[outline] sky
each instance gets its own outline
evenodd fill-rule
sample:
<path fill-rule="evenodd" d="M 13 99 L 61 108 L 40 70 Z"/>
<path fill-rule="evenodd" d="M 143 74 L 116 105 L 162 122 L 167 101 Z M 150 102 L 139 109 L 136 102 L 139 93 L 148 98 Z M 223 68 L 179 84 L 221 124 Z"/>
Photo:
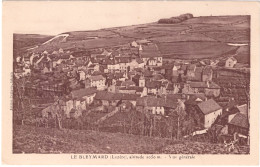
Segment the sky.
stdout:
<path fill-rule="evenodd" d="M 190 4 L 193 2 L 168 2 L 164 1 L 156 2 L 152 1 L 146 2 L 135 1 L 121 2 L 116 1 L 110 2 L 91 1 L 87 2 L 81 1 L 74 2 L 70 1 L 58 2 L 60 1 L 52 2 L 44 2 L 31 1 L 27 2 L 11 2 L 2 4 L 6 10 L 2 17 L 8 17 L 8 19 L 12 21 L 11 25 L 13 26 L 14 33 L 24 33 L 37 34 L 56 35 L 64 32 L 85 30 L 94 30 L 103 28 L 132 25 L 146 23 L 155 22 L 162 18 L 166 18 L 180 15 L 186 13 L 191 13 L 195 16 L 225 15 L 230 14 L 234 15 L 239 14 L 247 14 L 240 11 L 241 7 L 233 7 L 231 12 L 222 2 L 211 4 L 207 2 L 203 2 L 200 4 Z"/>

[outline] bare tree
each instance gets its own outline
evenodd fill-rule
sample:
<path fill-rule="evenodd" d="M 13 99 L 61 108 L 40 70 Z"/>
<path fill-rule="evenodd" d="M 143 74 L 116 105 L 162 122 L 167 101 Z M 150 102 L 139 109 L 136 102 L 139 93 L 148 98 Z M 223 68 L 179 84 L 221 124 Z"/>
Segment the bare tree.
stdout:
<path fill-rule="evenodd" d="M 180 100 L 179 99 L 178 104 L 176 110 L 178 116 L 177 119 L 177 139 L 181 139 L 180 138 L 181 131 L 180 130 L 181 124 L 185 117 L 186 116 L 185 107 L 184 103 Z"/>
<path fill-rule="evenodd" d="M 13 113 L 16 115 L 16 114 L 21 115 L 21 120 L 23 126 L 24 123 L 26 109 L 30 106 L 26 106 L 25 101 L 25 97 L 26 83 L 31 79 L 28 77 L 23 77 L 19 79 L 18 79 L 14 77 L 13 84 L 13 91 L 14 101 L 17 105 L 16 110 L 17 113 Z"/>

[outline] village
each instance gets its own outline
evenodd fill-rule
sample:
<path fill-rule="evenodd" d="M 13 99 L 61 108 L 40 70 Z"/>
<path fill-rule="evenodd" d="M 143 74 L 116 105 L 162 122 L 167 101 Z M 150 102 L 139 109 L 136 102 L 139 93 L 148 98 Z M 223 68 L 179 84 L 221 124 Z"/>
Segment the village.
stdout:
<path fill-rule="evenodd" d="M 205 59 L 182 60 L 178 59 L 164 59 L 156 44 L 146 39 L 143 39 L 115 47 L 86 50 L 78 48 L 66 49 L 60 48 L 52 51 L 32 52 L 17 56 L 14 62 L 14 95 L 17 99 L 14 104 L 17 108 L 14 115 L 14 122 L 41 127 L 76 129 L 88 129 L 109 132 L 119 132 L 145 136 L 177 139 L 196 138 L 196 140 L 205 140 L 205 136 L 212 142 L 220 142 L 224 143 L 238 140 L 241 145 L 249 144 L 249 89 L 250 73 L 248 68 L 242 67 L 233 56 Z"/>

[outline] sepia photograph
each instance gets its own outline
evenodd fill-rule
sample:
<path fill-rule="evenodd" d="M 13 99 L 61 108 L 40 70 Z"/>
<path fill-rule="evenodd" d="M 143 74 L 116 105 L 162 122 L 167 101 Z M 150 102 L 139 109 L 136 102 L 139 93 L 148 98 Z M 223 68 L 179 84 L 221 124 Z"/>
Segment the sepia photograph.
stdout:
<path fill-rule="evenodd" d="M 10 134 L 11 154 L 15 155 L 68 154 L 77 159 L 90 159 L 94 158 L 105 159 L 131 159 L 130 154 L 137 154 L 132 160 L 141 159 L 146 155 L 163 155 L 159 159 L 173 155 L 182 155 L 184 159 L 193 159 L 197 155 L 240 155 L 248 156 L 252 155 L 252 126 L 258 128 L 251 123 L 252 109 L 252 63 L 252 14 L 243 11 L 234 13 L 224 10 L 211 10 L 206 2 L 203 12 L 189 8 L 173 11 L 173 3 L 163 3 L 156 8 L 156 2 L 143 2 L 129 3 L 129 7 L 124 6 L 119 2 L 105 3 L 97 2 L 68 5 L 73 2 L 56 2 L 56 7 L 60 4 L 57 12 L 50 2 L 41 7 L 40 2 L 33 2 L 31 7 L 14 2 L 10 6 L 17 4 L 17 13 L 7 18 L 14 18 L 12 25 L 17 25 L 11 33 L 12 38 L 10 64 L 12 72 L 8 73 L 10 79 L 9 84 L 10 90 L 7 98 L 9 102 L 11 118 Z M 258 138 L 254 138 L 254 145 L 258 143 Z M 23 16 L 15 17 L 24 12 Z M 40 7 L 34 9 L 34 5 Z M 153 10 L 147 11 L 148 7 Z"/>

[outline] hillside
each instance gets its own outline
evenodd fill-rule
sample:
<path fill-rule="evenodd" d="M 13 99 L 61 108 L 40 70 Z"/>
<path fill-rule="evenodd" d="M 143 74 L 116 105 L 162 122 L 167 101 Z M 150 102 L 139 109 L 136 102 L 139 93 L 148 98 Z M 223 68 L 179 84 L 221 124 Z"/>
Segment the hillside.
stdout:
<path fill-rule="evenodd" d="M 218 144 L 206 143 L 191 141 L 193 142 L 185 141 L 175 141 L 167 139 L 131 135 L 119 133 L 109 133 L 93 131 L 83 130 L 72 130 L 64 129 L 62 130 L 46 128 L 36 128 L 32 126 L 15 126 L 14 129 L 13 143 L 13 147 L 14 153 L 79 153 L 97 153 L 130 154 L 172 154 L 176 153 L 183 154 L 218 154 L 222 153 L 225 154 L 229 153 L 226 149 L 223 144 Z M 241 153 L 248 154 L 250 148 L 246 147 L 240 147 Z M 236 153 L 235 151 L 230 153 Z"/>
<path fill-rule="evenodd" d="M 227 45 L 227 43 L 241 43 L 250 44 L 250 16 L 204 16 L 202 17 L 194 17 L 179 23 L 171 24 L 150 23 L 138 25 L 119 27 L 109 28 L 92 31 L 82 31 L 66 32 L 61 34 L 69 34 L 65 41 L 64 38 L 56 38 L 61 40 L 56 40 L 39 45 L 39 47 L 31 50 L 31 51 L 40 52 L 46 50 L 51 52 L 60 48 L 66 49 L 77 48 L 87 49 L 100 48 L 104 48 L 127 44 L 138 39 L 147 39 L 157 44 L 163 56 L 173 58 L 182 58 L 186 59 L 195 58 L 203 58 L 216 57 L 224 55 L 227 53 L 236 51 L 239 47 Z M 19 49 L 20 45 L 14 48 Z M 243 53 L 243 55 L 249 55 L 244 53 Z"/>
<path fill-rule="evenodd" d="M 39 45 L 52 38 L 54 37 L 52 36 L 36 34 L 13 34 L 13 43 L 14 51 L 23 51 L 29 48 Z"/>

